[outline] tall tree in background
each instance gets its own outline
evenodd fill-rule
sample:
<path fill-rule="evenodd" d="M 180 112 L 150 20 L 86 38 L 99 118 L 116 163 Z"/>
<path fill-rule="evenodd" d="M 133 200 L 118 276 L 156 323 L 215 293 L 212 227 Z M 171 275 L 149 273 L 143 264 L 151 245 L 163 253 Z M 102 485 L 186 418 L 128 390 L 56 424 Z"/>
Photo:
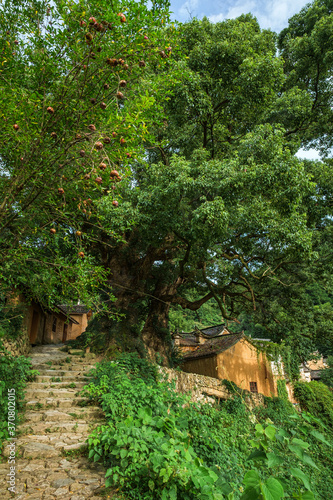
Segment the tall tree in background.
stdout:
<path fill-rule="evenodd" d="M 275 34 L 261 29 L 249 14 L 238 19 L 212 25 L 208 20 L 194 21 L 179 28 L 182 52 L 173 54 L 172 78 L 165 79 L 165 119 L 162 126 L 154 128 L 153 141 L 147 141 L 148 163 L 137 162 L 132 165 L 134 183 L 125 187 L 122 192 L 124 202 L 118 213 L 118 223 L 132 220 L 132 226 L 124 233 L 125 242 L 109 251 L 104 247 L 102 257 L 105 267 L 110 269 L 110 281 L 117 297 L 116 305 L 126 314 L 125 321 L 116 327 L 125 332 L 132 320 L 135 325 L 141 313 L 143 319 L 142 338 L 151 351 L 163 351 L 168 331 L 168 318 L 171 305 L 179 305 L 185 309 L 196 310 L 213 297 L 217 301 L 222 317 L 232 319 L 248 306 L 257 309 L 257 293 L 264 294 L 264 281 L 273 281 L 282 285 L 281 276 L 288 272 L 287 286 L 293 281 L 293 270 L 298 263 L 309 259 L 312 249 L 312 229 L 309 225 L 307 200 L 314 196 L 317 188 L 301 162 L 294 155 L 298 147 L 290 142 L 288 133 L 280 123 L 273 120 L 274 109 L 281 110 L 281 98 L 286 79 L 283 70 L 283 60 L 276 56 Z M 197 290 L 197 300 L 190 300 L 185 292 Z M 111 212 L 106 198 L 104 218 Z M 155 68 L 154 77 L 162 78 L 160 69 Z"/>
<path fill-rule="evenodd" d="M 44 304 L 78 298 L 92 301 L 97 298 L 98 283 L 105 282 L 103 268 L 84 250 L 89 241 L 89 231 L 83 230 L 95 225 L 99 228 L 98 206 L 104 196 L 110 198 L 112 211 L 106 233 L 113 234 L 113 219 L 117 218 L 117 206 L 120 201 L 118 184 L 129 182 L 130 157 L 142 154 L 141 142 L 148 132 L 145 123 L 152 118 L 154 85 L 151 81 L 150 93 L 139 89 L 148 64 L 161 59 L 159 52 L 167 34 L 161 32 L 168 19 L 168 2 L 154 0 L 150 9 L 144 1 L 84 1 L 58 0 L 51 2 L 40 0 L 26 1 L 6 0 L 0 5 L 1 56 L 0 73 L 1 115 L 0 148 L 0 282 L 3 295 L 13 288 L 28 290 Z M 153 114 L 158 122 L 158 113 Z"/>
<path fill-rule="evenodd" d="M 12 95 L 6 102 L 6 124 L 0 138 L 2 166 L 1 191 L 5 195 L 1 208 L 2 283 L 30 285 L 40 297 L 53 296 L 104 293 L 105 301 L 115 300 L 101 322 L 102 328 L 125 335 L 132 330 L 140 334 L 151 355 L 166 352 L 170 308 L 175 305 L 194 311 L 214 297 L 223 318 L 232 319 L 244 311 L 260 311 L 266 322 L 285 326 L 289 315 L 282 317 L 287 296 L 294 308 L 291 291 L 320 277 L 319 271 L 306 272 L 315 251 L 321 253 L 320 229 L 328 230 L 331 188 L 324 185 L 329 163 L 302 162 L 294 156 L 299 146 L 319 141 L 323 148 L 331 124 L 323 120 L 330 101 L 329 64 L 315 74 L 309 68 L 308 87 L 304 87 L 306 67 L 293 80 L 291 67 L 303 59 L 290 35 L 279 36 L 285 59 L 276 55 L 276 35 L 261 28 L 251 14 L 213 25 L 206 19 L 175 27 L 167 23 L 167 3 L 154 3 L 150 11 L 143 2 L 128 2 L 121 7 L 98 1 L 98 16 L 93 4 L 58 2 L 51 8 L 39 1 L 35 5 L 18 3 L 12 14 L 9 1 L 1 14 L 2 27 L 15 20 L 26 38 L 9 32 L 1 42 L 5 60 L 0 74 L 2 95 Z M 328 13 L 323 9 L 318 21 L 329 32 Z M 38 266 L 38 281 L 31 279 Z"/>

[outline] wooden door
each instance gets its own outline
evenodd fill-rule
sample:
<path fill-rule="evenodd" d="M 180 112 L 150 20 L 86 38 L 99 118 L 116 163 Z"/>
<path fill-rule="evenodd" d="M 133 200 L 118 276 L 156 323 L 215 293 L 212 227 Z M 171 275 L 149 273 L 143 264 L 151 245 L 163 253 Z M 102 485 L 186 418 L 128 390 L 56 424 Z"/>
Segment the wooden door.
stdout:
<path fill-rule="evenodd" d="M 62 341 L 63 343 L 66 342 L 67 338 L 67 334 L 68 326 L 65 322 L 63 330 L 63 334 Z"/>
<path fill-rule="evenodd" d="M 39 322 L 39 314 L 38 312 L 34 310 L 33 313 L 30 330 L 30 336 L 29 334 L 30 342 L 31 344 L 35 344 L 37 338 Z"/>

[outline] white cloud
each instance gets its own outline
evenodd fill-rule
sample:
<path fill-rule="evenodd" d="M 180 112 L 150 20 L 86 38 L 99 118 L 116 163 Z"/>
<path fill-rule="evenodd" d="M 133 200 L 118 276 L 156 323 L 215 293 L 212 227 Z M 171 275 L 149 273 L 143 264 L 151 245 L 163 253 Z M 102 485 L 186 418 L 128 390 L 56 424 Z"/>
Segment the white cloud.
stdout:
<path fill-rule="evenodd" d="M 296 156 L 301 159 L 318 160 L 320 160 L 319 152 L 314 149 L 304 150 L 305 149 L 301 149 L 297 152 Z"/>
<path fill-rule="evenodd" d="M 187 19 L 191 17 L 195 17 L 196 16 L 196 12 L 195 12 L 198 6 L 199 2 L 199 0 L 185 0 L 187 1 L 183 4 L 181 6 L 178 10 L 179 15 L 181 19 Z"/>
<path fill-rule="evenodd" d="M 291 3 L 290 0 L 237 0 L 233 2 L 229 2 L 228 8 L 223 8 L 223 4 L 221 4 L 221 13 L 215 14 L 208 16 L 212 22 L 218 22 L 226 19 L 235 18 L 243 14 L 251 12 L 258 20 L 261 28 L 271 29 L 278 32 L 288 25 L 288 20 L 291 16 L 300 11 L 301 8 L 308 3 L 306 0 L 295 0 Z"/>

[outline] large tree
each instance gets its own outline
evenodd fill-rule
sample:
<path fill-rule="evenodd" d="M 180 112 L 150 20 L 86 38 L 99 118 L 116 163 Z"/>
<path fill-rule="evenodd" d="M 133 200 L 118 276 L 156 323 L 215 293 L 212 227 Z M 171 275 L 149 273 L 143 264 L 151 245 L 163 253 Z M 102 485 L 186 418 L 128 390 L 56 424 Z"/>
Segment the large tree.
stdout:
<path fill-rule="evenodd" d="M 147 65 L 164 62 L 159 52 L 166 46 L 167 34 L 162 26 L 168 21 L 168 1 L 154 1 L 149 9 L 144 1 L 85 1 L 57 0 L 51 3 L 43 0 L 24 1 L 6 0 L 0 6 L 1 55 L 0 74 L 1 115 L 0 146 L 0 282 L 3 295 L 14 287 L 29 291 L 44 304 L 79 298 L 92 301 L 98 296 L 98 283 L 105 281 L 102 267 L 84 250 L 90 235 L 83 227 L 100 226 L 97 212 L 102 196 L 108 197 L 112 202 L 111 220 L 105 231 L 111 235 L 119 201 L 118 182 L 126 183 L 130 169 L 130 157 L 142 154 L 141 144 L 147 133 L 146 123 L 153 117 L 158 121 L 158 112 L 153 111 L 155 86 L 150 81 L 150 91 L 142 84 Z"/>
<path fill-rule="evenodd" d="M 300 274 L 299 270 L 313 255 L 314 236 L 329 213 L 329 190 L 324 196 L 320 182 L 324 165 L 303 162 L 294 156 L 297 149 L 325 137 L 329 127 L 313 109 L 319 98 L 310 85 L 304 89 L 297 79 L 292 81 L 288 67 L 293 48 L 284 38 L 285 60 L 276 53 L 276 34 L 261 28 L 251 14 L 213 25 L 206 19 L 175 27 L 163 27 L 167 18 L 166 5 L 154 3 L 151 12 L 142 3 L 128 2 L 128 10 L 101 3 L 98 17 L 89 5 L 58 2 L 57 9 L 59 22 L 51 23 L 53 46 L 65 52 L 62 60 L 44 56 L 49 33 L 38 24 L 27 3 L 36 39 L 33 52 L 26 49 L 33 62 L 25 65 L 23 53 L 21 67 L 12 64 L 3 77 L 2 89 L 5 94 L 12 87 L 21 97 L 17 107 L 17 97 L 8 100 L 7 114 L 11 117 L 1 143 L 3 166 L 1 179 L 3 192 L 10 191 L 2 207 L 4 279 L 17 275 L 24 257 L 28 260 L 26 280 L 30 278 L 34 260 L 42 264 L 52 289 L 74 293 L 76 273 L 81 274 L 86 290 L 104 294 L 106 304 L 112 303 L 102 322 L 102 327 L 126 336 L 131 329 L 141 336 L 150 354 L 166 352 L 169 310 L 174 305 L 194 311 L 213 298 L 218 304 L 222 317 L 232 319 L 245 310 L 269 310 L 265 305 L 273 289 L 288 290 Z M 326 106 L 330 95 L 324 84 L 329 76 L 327 68 L 317 78 L 325 89 Z M 73 259 L 67 252 L 74 248 L 85 256 Z M 11 62 L 18 55 L 7 50 L 9 39 L 3 46 Z M 103 279 L 104 286 L 98 285 L 96 268 Z M 18 47 L 29 42 L 17 36 Z M 278 312 L 271 306 L 269 313 L 272 318 Z M 42 295 L 48 287 L 35 288 Z M 59 280 L 52 269 L 58 265 Z M 84 18 L 89 26 L 79 26 Z M 48 233 L 51 223 L 56 233 Z M 14 250 L 9 258 L 9 242 Z M 50 15 L 45 4 L 44 16 Z"/>
<path fill-rule="evenodd" d="M 180 52 L 174 55 L 173 77 L 165 82 L 164 123 L 153 130 L 154 140 L 146 143 L 148 162 L 132 162 L 133 183 L 122 187 L 123 202 L 118 212 L 119 230 L 130 221 L 121 244 L 108 240 L 113 250 L 96 245 L 95 251 L 101 253 L 104 267 L 109 270 L 109 279 L 117 299 L 113 307 L 124 313 L 124 321 L 117 324 L 116 329 L 124 331 L 143 318 L 142 338 L 151 351 L 163 351 L 168 332 L 168 317 L 171 306 L 177 304 L 185 309 L 196 310 L 213 297 L 218 302 L 222 317 L 232 319 L 248 306 L 256 310 L 266 292 L 262 282 L 273 282 L 281 286 L 290 284 L 299 263 L 309 259 L 312 251 L 313 224 L 309 212 L 309 201 L 316 195 L 316 184 L 302 162 L 294 156 L 300 139 L 290 141 L 290 134 L 281 117 L 295 105 L 295 113 L 300 100 L 282 106 L 286 77 L 283 71 L 284 60 L 276 55 L 276 36 L 269 31 L 261 31 L 257 21 L 249 15 L 238 19 L 212 25 L 208 20 L 194 21 L 178 29 L 182 41 Z M 110 212 L 110 200 L 105 199 L 99 210 L 106 226 Z M 197 300 L 188 300 L 187 289 L 197 291 Z M 307 102 L 299 87 L 294 87 L 294 94 Z M 161 70 L 155 68 L 154 77 L 161 77 Z"/>

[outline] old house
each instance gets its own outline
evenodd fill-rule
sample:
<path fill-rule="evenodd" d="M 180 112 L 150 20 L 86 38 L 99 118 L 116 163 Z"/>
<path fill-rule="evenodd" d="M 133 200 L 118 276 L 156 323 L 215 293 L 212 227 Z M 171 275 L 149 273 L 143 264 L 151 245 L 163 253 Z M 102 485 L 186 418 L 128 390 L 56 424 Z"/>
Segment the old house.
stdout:
<path fill-rule="evenodd" d="M 61 343 L 71 338 L 71 332 L 73 325 L 78 325 L 78 322 L 72 317 L 67 315 L 67 312 L 60 306 L 55 306 L 52 310 L 43 308 L 39 303 L 32 301 L 30 305 L 28 306 L 24 321 L 30 342 L 33 345 L 53 343 Z"/>
<path fill-rule="evenodd" d="M 186 341 L 191 341 L 191 345 L 186 345 L 183 351 L 181 344 L 178 347 L 185 353 L 181 367 L 184 372 L 195 373 L 212 377 L 222 380 L 225 379 L 232 381 L 240 388 L 256 393 L 260 393 L 266 396 L 278 396 L 278 380 L 284 380 L 284 376 L 282 363 L 270 361 L 265 353 L 265 348 L 260 349 L 260 344 L 264 345 L 267 341 L 261 339 L 257 341 L 256 345 L 242 333 L 232 334 L 221 330 L 220 334 L 215 335 L 202 341 L 203 337 L 194 346 L 193 339 L 187 337 Z M 292 401 L 292 393 L 288 383 L 287 386 L 288 396 Z"/>
<path fill-rule="evenodd" d="M 321 378 L 321 372 L 328 367 L 327 361 L 321 356 L 320 358 L 308 361 L 303 363 L 300 367 L 300 379 L 307 382 L 314 381 L 312 380 L 319 381 Z M 318 351 L 313 355 L 319 356 Z"/>
<path fill-rule="evenodd" d="M 193 351 L 197 348 L 198 344 L 202 344 L 206 342 L 206 340 L 210 340 L 217 337 L 220 337 L 221 335 L 230 334 L 229 330 L 222 324 L 218 325 L 202 329 L 195 328 L 193 332 L 188 333 L 180 332 L 182 333 L 175 332 L 173 335 L 173 341 L 175 346 L 179 348 L 181 352 Z"/>
<path fill-rule="evenodd" d="M 73 306 L 62 305 L 61 307 L 71 318 L 75 320 L 75 323 L 73 323 L 70 332 L 68 333 L 67 340 L 74 340 L 86 330 L 88 323 L 92 316 L 92 311 L 87 307 L 83 304 L 78 304 Z"/>

